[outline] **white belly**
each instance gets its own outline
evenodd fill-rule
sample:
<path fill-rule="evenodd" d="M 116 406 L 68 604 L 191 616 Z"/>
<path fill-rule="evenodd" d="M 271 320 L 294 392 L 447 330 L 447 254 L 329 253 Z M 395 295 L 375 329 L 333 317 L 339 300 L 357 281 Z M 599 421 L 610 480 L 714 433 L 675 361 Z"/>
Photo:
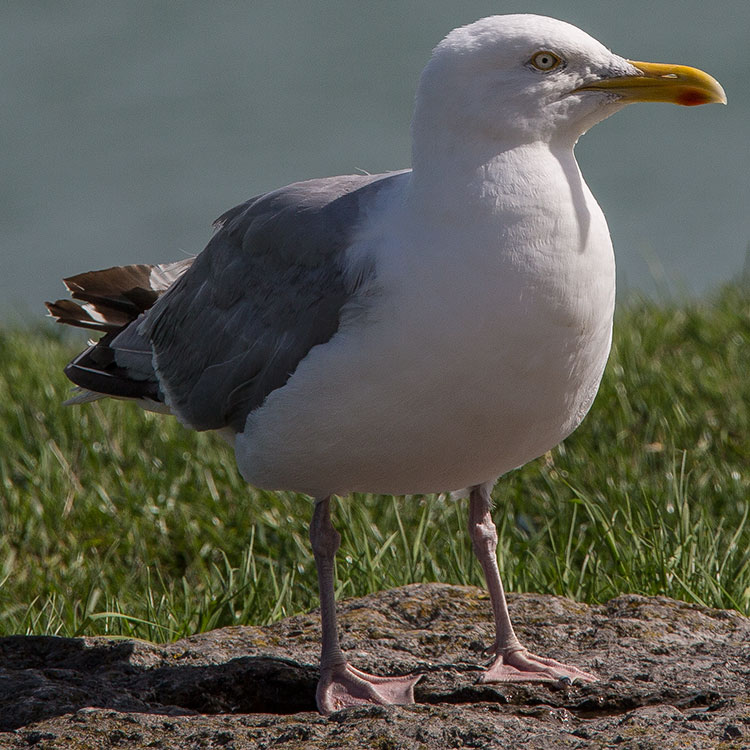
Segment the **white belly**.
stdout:
<path fill-rule="evenodd" d="M 238 463 L 245 478 L 254 485 L 271 489 L 289 489 L 317 496 L 355 491 L 389 494 L 415 494 L 454 490 L 488 481 L 536 457 L 557 444 L 578 426 L 594 399 L 609 349 L 609 333 L 603 331 L 599 341 L 587 348 L 585 361 L 571 353 L 573 342 L 566 348 L 550 345 L 511 366 L 497 357 L 459 358 L 448 348 L 435 356 L 407 362 L 381 351 L 378 364 L 364 353 L 335 369 L 322 351 L 287 386 L 271 395 L 266 404 L 252 416 L 247 431 L 236 440 Z"/>

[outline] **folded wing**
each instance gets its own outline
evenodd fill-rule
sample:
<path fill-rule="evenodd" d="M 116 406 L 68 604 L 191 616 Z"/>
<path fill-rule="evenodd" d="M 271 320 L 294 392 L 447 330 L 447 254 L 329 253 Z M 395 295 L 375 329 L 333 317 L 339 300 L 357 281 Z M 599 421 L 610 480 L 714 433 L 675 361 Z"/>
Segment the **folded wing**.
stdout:
<path fill-rule="evenodd" d="M 329 340 L 338 330 L 342 308 L 355 297 L 372 272 L 347 273 L 346 251 L 376 197 L 398 174 L 388 175 L 355 175 L 297 183 L 250 200 L 223 215 L 216 223 L 217 231 L 201 255 L 171 264 L 126 266 L 81 274 L 65 281 L 76 303 L 65 299 L 46 305 L 58 322 L 105 332 L 103 337 L 66 366 L 66 375 L 86 392 L 165 404 L 181 421 L 199 431 L 229 427 L 242 432 L 247 416 L 275 389 L 283 386 L 310 349 Z"/>

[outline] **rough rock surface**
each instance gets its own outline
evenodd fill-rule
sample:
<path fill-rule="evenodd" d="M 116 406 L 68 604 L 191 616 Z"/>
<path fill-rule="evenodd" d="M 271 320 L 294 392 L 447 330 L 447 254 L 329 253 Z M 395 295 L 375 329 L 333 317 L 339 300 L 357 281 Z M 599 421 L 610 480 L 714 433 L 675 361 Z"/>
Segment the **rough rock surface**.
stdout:
<path fill-rule="evenodd" d="M 0 639 L 0 748 L 78 749 L 87 748 L 227 748 L 375 748 L 385 750 L 420 748 L 514 748 L 554 750 L 561 748 L 750 748 L 750 621 L 735 612 L 715 610 L 666 599 L 626 595 L 594 607 L 547 595 L 510 595 L 510 608 L 520 639 L 535 652 L 569 661 L 600 676 L 600 682 L 583 686 L 488 686 L 475 684 L 492 631 L 488 596 L 480 589 L 432 584 L 410 586 L 341 603 L 342 646 L 356 665 L 369 671 L 400 673 L 419 670 L 425 675 L 415 692 L 417 705 L 404 707 L 362 707 L 323 718 L 313 710 L 319 630 L 317 613 L 292 617 L 269 627 L 231 627 L 164 645 L 96 638 L 10 637 Z"/>

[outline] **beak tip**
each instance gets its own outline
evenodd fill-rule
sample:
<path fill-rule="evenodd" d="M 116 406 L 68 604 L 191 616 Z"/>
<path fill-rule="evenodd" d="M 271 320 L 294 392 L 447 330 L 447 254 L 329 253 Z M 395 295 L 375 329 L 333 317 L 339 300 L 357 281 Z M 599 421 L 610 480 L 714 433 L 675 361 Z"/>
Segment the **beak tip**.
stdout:
<path fill-rule="evenodd" d="M 717 103 L 727 105 L 727 99 L 723 89 L 719 91 L 707 91 L 698 89 L 688 88 L 677 94 L 676 98 L 673 100 L 676 104 L 684 106 L 696 106 L 713 103 Z"/>

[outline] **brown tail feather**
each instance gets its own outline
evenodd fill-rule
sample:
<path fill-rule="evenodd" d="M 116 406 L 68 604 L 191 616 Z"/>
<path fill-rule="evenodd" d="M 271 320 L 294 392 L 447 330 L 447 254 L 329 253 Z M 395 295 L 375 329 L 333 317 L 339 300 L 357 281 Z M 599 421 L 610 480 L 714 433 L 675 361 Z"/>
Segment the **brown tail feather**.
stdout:
<path fill-rule="evenodd" d="M 60 323 L 107 332 L 118 330 L 129 323 L 153 305 L 156 300 L 192 263 L 192 257 L 175 263 L 156 265 L 136 264 L 86 272 L 64 279 L 65 284 L 74 299 L 81 300 L 84 304 L 79 305 L 69 300 L 59 300 L 45 303 L 50 314 Z"/>
<path fill-rule="evenodd" d="M 113 332 L 128 324 L 134 318 L 117 310 L 101 310 L 101 305 L 96 306 L 95 310 L 88 305 L 80 305 L 70 300 L 61 299 L 54 302 L 46 302 L 45 304 L 50 314 L 58 323 L 105 332 Z M 100 315 L 102 319 L 97 319 Z"/>

